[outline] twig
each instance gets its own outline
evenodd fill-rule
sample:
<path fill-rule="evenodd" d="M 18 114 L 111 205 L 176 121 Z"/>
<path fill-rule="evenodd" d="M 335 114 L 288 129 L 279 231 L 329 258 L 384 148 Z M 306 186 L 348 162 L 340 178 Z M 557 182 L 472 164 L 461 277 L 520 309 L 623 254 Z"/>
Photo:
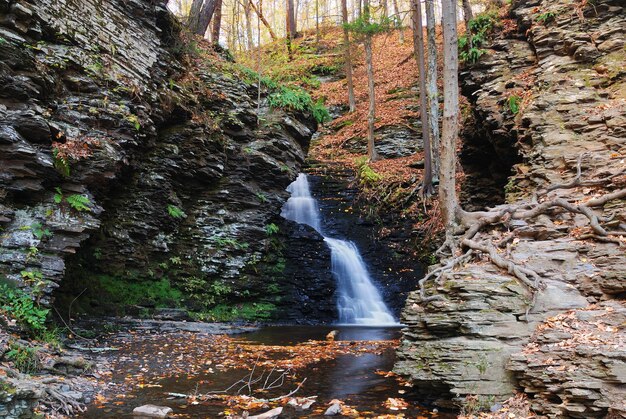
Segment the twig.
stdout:
<path fill-rule="evenodd" d="M 72 317 L 71 319 L 71 313 L 72 307 L 74 303 L 83 293 L 87 291 L 88 288 L 86 288 L 82 291 L 73 299 L 69 305 L 68 310 L 68 322 L 71 326 Z"/>
<path fill-rule="evenodd" d="M 308 379 L 305 377 L 298 385 L 296 388 L 289 393 L 285 395 L 274 398 L 264 400 L 270 402 L 280 400 L 284 398 L 289 397 L 296 393 L 302 386 L 306 381 Z"/>
<path fill-rule="evenodd" d="M 73 330 L 63 318 L 57 309 L 53 305 L 52 309 L 53 308 L 63 323 L 67 328 L 68 330 L 79 338 L 86 341 L 93 341 L 93 339 L 86 338 L 82 336 Z"/>

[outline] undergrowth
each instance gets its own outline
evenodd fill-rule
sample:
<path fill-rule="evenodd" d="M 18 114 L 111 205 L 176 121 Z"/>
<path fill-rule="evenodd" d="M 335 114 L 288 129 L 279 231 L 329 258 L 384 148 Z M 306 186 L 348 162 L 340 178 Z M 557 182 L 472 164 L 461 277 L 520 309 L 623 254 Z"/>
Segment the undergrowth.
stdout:
<path fill-rule="evenodd" d="M 0 284 L 0 310 L 13 319 L 21 326 L 25 328 L 29 333 L 35 337 L 41 336 L 46 331 L 46 327 L 45 323 L 49 310 L 41 307 L 33 300 L 29 294 L 17 288 L 13 288 L 6 284 Z"/>
<path fill-rule="evenodd" d="M 158 280 L 140 280 L 131 278 L 129 279 L 106 275 L 99 275 L 94 278 L 100 289 L 104 291 L 107 299 L 111 303 L 122 306 L 147 305 L 152 305 L 156 307 L 168 307 L 177 306 L 183 298 L 183 294 L 180 290 L 173 288 L 168 278 L 162 278 Z"/>
<path fill-rule="evenodd" d="M 460 36 L 458 41 L 459 51 L 459 58 L 466 63 L 476 63 L 483 54 L 487 51 L 481 48 L 486 42 L 489 36 L 498 25 L 498 21 L 497 14 L 493 12 L 488 12 L 479 14 L 469 22 L 470 40 L 467 34 Z"/>

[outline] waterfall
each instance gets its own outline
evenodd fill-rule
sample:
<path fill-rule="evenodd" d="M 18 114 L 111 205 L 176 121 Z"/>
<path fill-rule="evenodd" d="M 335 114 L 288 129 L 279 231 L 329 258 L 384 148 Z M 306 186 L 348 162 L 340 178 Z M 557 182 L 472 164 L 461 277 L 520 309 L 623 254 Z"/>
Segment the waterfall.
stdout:
<path fill-rule="evenodd" d="M 322 232 L 320 216 L 317 203 L 311 195 L 306 174 L 300 174 L 297 178 L 287 189 L 291 196 L 282 209 L 281 216 L 287 219 L 303 224 L 309 225 L 322 235 L 331 252 L 331 263 L 333 276 L 337 282 L 338 297 L 337 304 L 339 315 L 339 323 L 343 324 L 366 325 L 377 326 L 398 324 L 384 302 L 378 290 L 372 281 L 362 258 L 355 244 L 349 241 L 328 237 Z"/>

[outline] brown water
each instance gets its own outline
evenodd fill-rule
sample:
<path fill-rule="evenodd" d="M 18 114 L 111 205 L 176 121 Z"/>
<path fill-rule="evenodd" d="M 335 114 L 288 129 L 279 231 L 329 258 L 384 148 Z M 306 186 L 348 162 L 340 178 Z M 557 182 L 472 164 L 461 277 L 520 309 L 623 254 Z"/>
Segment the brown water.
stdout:
<path fill-rule="evenodd" d="M 191 363 L 201 352 L 205 356 L 212 348 L 203 346 L 203 337 L 199 335 L 173 333 L 154 336 L 140 334 L 113 337 L 102 344 L 118 346 L 120 350 L 107 356 L 113 367 L 108 390 L 104 393 L 108 400 L 98 405 L 93 405 L 80 417 L 87 418 L 131 418 L 133 408 L 147 403 L 171 407 L 179 418 L 222 418 L 226 407 L 222 400 L 211 400 L 193 404 L 186 399 L 169 397 L 164 393 L 202 394 L 225 389 L 249 374 L 249 370 L 241 369 L 221 370 L 214 364 L 203 365 L 201 369 L 191 365 L 180 367 L 180 357 L 185 356 Z M 306 381 L 295 396 L 318 396 L 313 408 L 326 406 L 331 399 L 339 399 L 361 412 L 360 417 L 375 417 L 379 415 L 403 413 L 407 418 L 426 417 L 455 417 L 451 415 L 431 413 L 419 405 L 419 398 L 411 393 L 411 389 L 400 384 L 395 378 L 377 374 L 376 371 L 390 371 L 393 367 L 395 353 L 391 347 L 378 354 L 371 353 L 340 355 L 334 359 L 313 363 L 300 370 L 282 386 L 260 396 L 270 398 L 285 394 L 292 390 L 306 377 Z M 393 340 L 399 337 L 400 328 L 332 327 L 281 326 L 264 328 L 252 333 L 240 336 L 238 340 L 246 343 L 269 345 L 293 345 L 310 340 L 322 340 L 331 329 L 339 330 L 337 341 L 356 341 Z M 400 411 L 391 411 L 382 404 L 389 398 L 404 398 L 409 404 L 409 409 Z M 320 417 L 320 415 L 305 411 L 280 417 Z M 190 343 L 184 353 L 179 350 L 181 342 Z M 265 408 L 250 412 L 252 415 L 269 409 Z M 136 381 L 128 377 L 140 377 Z"/>

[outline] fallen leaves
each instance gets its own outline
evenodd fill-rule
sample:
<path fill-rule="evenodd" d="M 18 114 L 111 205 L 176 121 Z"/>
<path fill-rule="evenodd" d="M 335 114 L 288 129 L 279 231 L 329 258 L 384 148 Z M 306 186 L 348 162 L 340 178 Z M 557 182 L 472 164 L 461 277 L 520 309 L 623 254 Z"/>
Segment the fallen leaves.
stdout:
<path fill-rule="evenodd" d="M 408 404 L 404 399 L 400 398 L 389 398 L 384 402 L 384 406 L 390 410 L 395 410 L 393 411 L 401 410 L 405 410 L 408 408 Z"/>

